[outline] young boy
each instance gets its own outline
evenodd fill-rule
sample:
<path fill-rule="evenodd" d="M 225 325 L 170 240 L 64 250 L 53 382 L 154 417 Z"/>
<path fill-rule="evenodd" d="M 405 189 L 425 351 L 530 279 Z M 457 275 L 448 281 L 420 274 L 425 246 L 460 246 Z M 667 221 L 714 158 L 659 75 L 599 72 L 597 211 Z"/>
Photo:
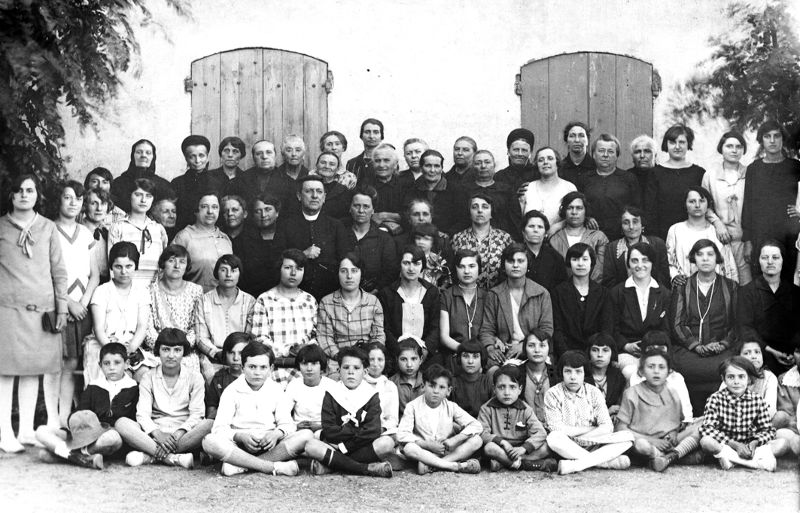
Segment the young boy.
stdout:
<path fill-rule="evenodd" d="M 215 419 L 221 396 L 224 390 L 242 374 L 241 352 L 248 343 L 255 340 L 252 336 L 243 332 L 233 332 L 227 336 L 223 344 L 223 351 L 225 366 L 216 372 L 210 383 L 206 386 L 205 404 L 206 410 L 206 419 L 212 420 Z"/>
<path fill-rule="evenodd" d="M 312 436 L 307 430 L 307 436 L 295 436 L 290 443 L 286 438 L 296 430 L 288 410 L 281 407 L 283 388 L 271 379 L 274 351 L 259 342 L 249 342 L 241 352 L 242 374 L 223 392 L 212 430 L 203 440 L 203 448 L 211 456 L 222 461 L 221 475 L 231 476 L 251 470 L 269 474 L 295 476 L 299 471 L 297 463 L 293 458 L 302 451 L 306 441 Z"/>
<path fill-rule="evenodd" d="M 321 347 L 315 344 L 309 344 L 300 348 L 295 359 L 296 367 L 303 379 L 294 379 L 287 384 L 286 392 L 283 396 L 284 408 L 290 413 L 297 430 L 309 430 L 318 436 L 322 427 L 321 418 L 322 406 L 326 392 L 336 383 L 323 374 L 327 368 L 327 357 Z"/>
<path fill-rule="evenodd" d="M 482 405 L 492 396 L 492 376 L 483 373 L 482 365 L 485 360 L 485 348 L 475 339 L 471 339 L 459 345 L 457 352 L 457 358 L 464 373 L 454 378 L 452 400 L 473 417 L 477 417 Z"/>
<path fill-rule="evenodd" d="M 536 470 L 551 472 L 557 470 L 557 462 L 551 458 L 547 458 L 549 451 L 545 442 L 547 434 L 532 408 L 521 399 L 521 383 L 524 378 L 519 367 L 505 364 L 493 376 L 494 396 L 481 407 L 479 417 L 483 430 L 481 437 L 484 443 L 484 452 L 490 459 L 490 470 L 494 472 L 504 467 L 514 470 Z"/>
<path fill-rule="evenodd" d="M 122 440 L 118 432 L 111 427 L 122 417 L 133 419 L 138 398 L 139 390 L 136 382 L 125 373 L 127 362 L 127 349 L 123 344 L 111 342 L 100 349 L 100 366 L 103 376 L 87 387 L 81 396 L 77 411 L 72 414 L 68 422 L 69 433 L 62 429 L 55 430 L 43 425 L 37 429 L 37 440 L 46 447 L 39 452 L 40 459 L 47 462 L 54 461 L 53 454 L 76 464 L 90 468 L 104 469 L 103 455 L 110 456 L 121 448 Z"/>
<path fill-rule="evenodd" d="M 483 445 L 479 435 L 484 431 L 480 423 L 456 404 L 445 399 L 451 392 L 452 373 L 437 363 L 429 367 L 424 373 L 425 386 L 423 395 L 409 402 L 402 417 L 398 430 L 398 440 L 402 445 L 405 456 L 418 462 L 417 470 L 420 475 L 426 474 L 436 469 L 467 473 L 480 473 L 480 462 L 471 456 Z M 456 429 L 456 425 L 462 427 L 459 433 Z"/>
<path fill-rule="evenodd" d="M 199 450 L 203 437 L 211 431 L 211 421 L 203 420 L 204 408 L 204 382 L 201 373 L 180 368 L 183 357 L 191 348 L 184 332 L 175 328 L 165 328 L 157 337 L 154 350 L 161 362 L 159 366 L 148 371 L 140 381 L 140 392 L 136 413 L 136 421 L 125 418 L 119 419 L 115 426 L 125 442 L 135 449 L 127 454 L 126 462 L 130 467 L 156 462 L 190 469 L 194 467 L 193 451 Z"/>
<path fill-rule="evenodd" d="M 570 349 L 562 355 L 558 363 L 558 371 L 563 381 L 549 389 L 545 395 L 545 415 L 549 432 L 547 443 L 551 450 L 565 458 L 559 462 L 558 469 L 559 474 L 570 474 L 594 467 L 614 469 L 624 469 L 630 466 L 630 459 L 622 454 L 632 446 L 633 438 L 629 432 L 613 433 L 613 425 L 608 412 L 603 394 L 596 386 L 584 383 L 585 370 L 588 362 L 584 353 Z"/>
<path fill-rule="evenodd" d="M 703 423 L 700 429 L 700 445 L 703 450 L 717 458 L 722 469 L 729 470 L 736 464 L 755 469 L 774 471 L 776 467 L 776 457 L 785 453 L 789 445 L 787 441 L 782 439 L 775 440 L 775 429 L 771 423 L 767 407 L 762 398 L 748 390 L 749 381 L 756 377 L 755 367 L 746 357 L 735 356 L 724 360 L 720 366 L 720 376 L 727 387 L 712 394 L 706 403 Z"/>
<path fill-rule="evenodd" d="M 306 443 L 305 453 L 314 460 L 311 464 L 311 473 L 316 475 L 328 473 L 327 467 L 347 473 L 392 478 L 392 468 L 390 464 L 382 460 L 393 453 L 395 442 L 390 436 L 382 436 L 380 400 L 377 392 L 363 380 L 365 370 L 368 365 L 368 357 L 360 348 L 348 347 L 339 351 L 338 356 L 341 381 L 334 384 L 325 394 L 322 407 L 320 440 L 312 439 Z"/>

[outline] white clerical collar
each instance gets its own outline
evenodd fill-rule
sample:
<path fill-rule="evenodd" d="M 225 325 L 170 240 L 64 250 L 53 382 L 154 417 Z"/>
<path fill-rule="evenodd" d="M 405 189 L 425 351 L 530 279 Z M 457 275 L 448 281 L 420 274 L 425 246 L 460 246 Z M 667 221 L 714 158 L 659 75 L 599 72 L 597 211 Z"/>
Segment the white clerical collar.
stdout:
<path fill-rule="evenodd" d="M 304 212 L 303 213 L 305 220 L 310 221 L 316 221 L 318 218 L 321 212 L 321 211 L 313 215 L 309 215 Z"/>

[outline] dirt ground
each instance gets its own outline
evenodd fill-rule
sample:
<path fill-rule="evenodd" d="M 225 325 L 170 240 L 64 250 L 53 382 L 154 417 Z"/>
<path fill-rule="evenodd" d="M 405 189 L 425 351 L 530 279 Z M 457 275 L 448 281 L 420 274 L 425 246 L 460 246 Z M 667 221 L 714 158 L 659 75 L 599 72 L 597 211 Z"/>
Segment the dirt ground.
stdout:
<path fill-rule="evenodd" d="M 479 475 L 460 475 L 445 473 L 419 476 L 409 471 L 396 472 L 392 480 L 338 475 L 311 476 L 304 472 L 298 477 L 275 477 L 251 474 L 222 478 L 214 465 L 191 471 L 161 466 L 130 468 L 119 462 L 111 461 L 105 471 L 88 470 L 64 464 L 46 464 L 38 462 L 34 448 L 21 455 L 0 454 L 0 512 L 168 512 L 325 511 L 402 511 L 408 513 L 415 511 L 486 511 L 641 512 L 785 512 L 800 511 L 800 474 L 796 463 L 782 459 L 776 472 L 751 471 L 739 468 L 725 472 L 714 466 L 674 467 L 661 474 L 640 468 L 623 471 L 593 470 L 570 476 L 561 476 L 537 473 L 484 472 Z"/>

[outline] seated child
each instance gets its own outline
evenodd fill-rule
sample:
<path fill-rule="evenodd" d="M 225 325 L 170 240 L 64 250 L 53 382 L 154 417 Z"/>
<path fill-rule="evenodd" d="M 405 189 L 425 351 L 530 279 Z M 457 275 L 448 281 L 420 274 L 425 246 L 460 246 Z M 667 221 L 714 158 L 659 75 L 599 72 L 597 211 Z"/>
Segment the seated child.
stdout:
<path fill-rule="evenodd" d="M 334 384 L 325 394 L 322 407 L 322 428 L 319 440 L 313 438 L 306 443 L 305 454 L 316 461 L 311 462 L 311 474 L 327 474 L 328 468 L 352 474 L 392 478 L 392 468 L 390 464 L 381 460 L 393 453 L 395 442 L 390 436 L 381 436 L 381 412 L 379 395 L 363 378 L 368 362 L 368 357 L 363 351 L 355 347 L 347 347 L 340 350 L 337 356 L 341 381 Z"/>
<path fill-rule="evenodd" d="M 424 352 L 424 343 L 420 343 L 419 339 L 412 337 L 401 338 L 398 342 L 397 371 L 390 379 L 396 386 L 398 390 L 399 404 L 399 418 L 402 418 L 406 406 L 409 402 L 418 397 L 423 393 L 424 384 L 420 367 Z"/>
<path fill-rule="evenodd" d="M 797 407 L 800 400 L 800 332 L 793 337 L 794 350 L 793 354 L 796 365 L 778 377 L 779 386 L 777 393 L 777 412 L 772 421 L 773 426 L 777 428 L 776 438 L 788 440 L 794 454 L 800 456 L 800 425 L 795 421 L 800 414 L 800 408 Z"/>
<path fill-rule="evenodd" d="M 364 347 L 369 359 L 369 365 L 364 380 L 378 392 L 381 405 L 381 422 L 384 435 L 395 435 L 399 422 L 399 395 L 397 385 L 384 375 L 387 353 L 386 347 L 381 342 L 371 342 Z"/>
<path fill-rule="evenodd" d="M 720 366 L 720 376 L 727 388 L 713 393 L 706 403 L 703 422 L 700 428 L 701 448 L 718 459 L 721 469 L 728 470 L 737 464 L 751 468 L 774 471 L 776 467 L 776 458 L 787 451 L 789 443 L 783 439 L 775 439 L 775 429 L 771 424 L 766 405 L 762 398 L 752 393 L 748 388 L 751 380 L 756 377 L 756 371 L 751 361 L 741 356 L 735 356 L 724 360 Z"/>
<path fill-rule="evenodd" d="M 286 437 L 296 431 L 288 409 L 281 408 L 283 388 L 271 379 L 274 354 L 271 348 L 257 341 L 252 341 L 241 351 L 242 375 L 223 391 L 212 431 L 202 440 L 203 449 L 211 456 L 222 461 L 221 472 L 222 476 L 232 476 L 251 470 L 274 475 L 296 476 L 299 471 L 295 457 L 302 451 L 306 441 L 312 436 L 310 431 L 303 431 L 304 435 L 294 437 L 291 441 Z"/>
<path fill-rule="evenodd" d="M 133 243 L 123 241 L 115 244 L 110 248 L 108 260 L 112 276 L 111 281 L 97 287 L 90 301 L 90 308 L 93 326 L 93 335 L 87 336 L 84 342 L 84 383 L 92 383 L 103 375 L 98 367 L 100 347 L 112 342 L 120 342 L 127 348 L 129 370 L 138 382 L 147 370 L 158 365 L 157 358 L 149 351 L 141 347 L 144 341 L 150 312 L 150 298 L 146 286 L 133 279 L 139 264 L 139 251 Z"/>
<path fill-rule="evenodd" d="M 524 365 L 525 379 L 523 389 L 523 400 L 532 407 L 539 421 L 545 424 L 544 397 L 548 389 L 559 381 L 556 376 L 555 368 L 547 362 L 551 349 L 551 338 L 545 331 L 534 327 L 526 338 L 525 349 L 526 360 Z"/>
<path fill-rule="evenodd" d="M 241 357 L 241 352 L 248 343 L 254 340 L 252 336 L 243 332 L 233 332 L 227 336 L 223 344 L 223 354 L 225 365 L 217 371 L 212 379 L 206 386 L 205 402 L 206 414 L 206 419 L 212 420 L 215 419 L 221 396 L 224 390 L 240 376 L 242 372 Z"/>
<path fill-rule="evenodd" d="M 325 394 L 336 382 L 322 374 L 327 370 L 328 359 L 321 347 L 315 344 L 306 344 L 299 349 L 295 358 L 295 365 L 301 375 L 301 379 L 295 378 L 288 383 L 283 399 L 284 403 L 281 407 L 289 412 L 297 431 L 308 430 L 317 435 L 322 428 L 321 419 L 321 412 Z M 297 437 L 293 434 L 290 438 Z"/>
<path fill-rule="evenodd" d="M 771 420 L 773 420 L 777 412 L 778 381 L 776 377 L 764 364 L 762 350 L 759 342 L 755 341 L 748 341 L 741 343 L 736 352 L 739 356 L 747 358 L 753 363 L 757 376 L 749 386 L 749 390 L 754 394 L 759 396 L 765 401 Z M 720 391 L 726 387 L 723 382 L 720 386 Z"/>
<path fill-rule="evenodd" d="M 490 458 L 490 471 L 496 471 L 503 467 L 514 470 L 540 471 L 551 472 L 557 470 L 557 461 L 547 457 L 550 453 L 545 442 L 547 433 L 543 426 L 536 416 L 534 410 L 520 398 L 522 390 L 521 383 L 524 378 L 520 367 L 506 364 L 493 375 L 494 389 L 494 396 L 481 407 L 479 417 L 483 430 L 484 453 Z"/>
<path fill-rule="evenodd" d="M 682 408 L 680 399 L 675 391 L 669 388 L 666 383 L 671 369 L 671 364 L 668 353 L 660 348 L 652 346 L 646 346 L 639 359 L 639 373 L 646 380 L 625 391 L 617 418 L 616 431 L 628 431 L 634 435 L 633 452 L 648 458 L 651 469 L 661 472 L 672 463 L 698 448 L 699 436 L 697 426 L 688 426 L 682 422 Z"/>
<path fill-rule="evenodd" d="M 190 469 L 194 467 L 193 451 L 198 451 L 205 435 L 209 433 L 212 422 L 204 419 L 204 381 L 201 374 L 181 367 L 182 357 L 192 349 L 184 332 L 175 328 L 164 328 L 156 340 L 154 349 L 162 364 L 147 372 L 141 380 L 135 421 L 120 417 L 115 426 L 125 442 L 136 450 L 127 453 L 126 462 L 130 467 L 156 462 Z"/>
<path fill-rule="evenodd" d="M 681 403 L 683 421 L 688 423 L 695 422 L 699 422 L 702 418 L 694 419 L 693 412 L 688 389 L 682 374 L 671 368 L 666 381 L 668 387 L 676 393 Z M 669 335 L 663 331 L 657 330 L 653 330 L 646 333 L 640 342 L 640 350 L 642 354 L 647 347 L 656 347 L 671 355 L 671 343 Z M 644 377 L 638 371 L 633 371 L 629 378 L 629 388 L 644 381 Z M 638 370 L 638 366 L 633 368 Z"/>
<path fill-rule="evenodd" d="M 492 396 L 492 376 L 484 373 L 482 366 L 486 359 L 486 352 L 483 346 L 475 339 L 470 339 L 459 345 L 456 355 L 463 372 L 454 378 L 452 400 L 461 407 L 470 415 L 477 418 L 482 405 Z"/>
<path fill-rule="evenodd" d="M 71 415 L 68 422 L 69 432 L 62 429 L 54 429 L 44 425 L 36 430 L 37 439 L 45 448 L 40 451 L 40 459 L 49 462 L 53 461 L 52 454 L 81 466 L 100 469 L 104 468 L 103 455 L 110 456 L 122 447 L 122 439 L 113 427 L 119 418 L 125 417 L 133 420 L 138 399 L 139 389 L 135 381 L 126 374 L 127 360 L 127 349 L 123 344 L 111 342 L 100 349 L 100 368 L 103 375 L 87 387 L 81 395 L 77 411 Z"/>
<path fill-rule="evenodd" d="M 596 386 L 584 383 L 585 370 L 588 362 L 584 353 L 573 350 L 565 352 L 558 361 L 558 369 L 563 381 L 550 388 L 545 395 L 545 407 L 546 425 L 550 432 L 547 437 L 547 446 L 565 459 L 559 461 L 558 474 L 574 473 L 593 467 L 613 469 L 624 469 L 630 466 L 629 457 L 622 455 L 632 446 L 633 438 L 629 432 L 613 433 L 613 425 L 602 393 Z"/>
<path fill-rule="evenodd" d="M 605 333 L 597 333 L 589 337 L 587 343 L 589 347 L 587 351 L 590 363 L 590 371 L 586 377 L 586 383 L 594 385 L 604 394 L 606 405 L 613 421 L 619 410 L 623 392 L 626 387 L 626 380 L 621 371 L 616 365 L 617 355 L 616 341 L 613 336 Z"/>
<path fill-rule="evenodd" d="M 483 446 L 480 436 L 483 429 L 480 423 L 455 403 L 447 400 L 451 390 L 452 373 L 438 364 L 432 364 L 424 373 L 425 386 L 423 395 L 409 402 L 401 419 L 398 431 L 398 440 L 403 446 L 403 453 L 407 458 L 418 462 L 417 471 L 421 475 L 431 472 L 435 469 L 466 473 L 480 473 L 480 462 L 471 456 Z"/>

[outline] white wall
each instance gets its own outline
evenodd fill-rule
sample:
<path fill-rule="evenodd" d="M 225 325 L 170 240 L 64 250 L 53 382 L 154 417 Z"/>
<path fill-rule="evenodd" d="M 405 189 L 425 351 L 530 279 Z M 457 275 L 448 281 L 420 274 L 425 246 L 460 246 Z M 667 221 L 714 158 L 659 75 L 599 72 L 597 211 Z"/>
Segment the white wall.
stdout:
<path fill-rule="evenodd" d="M 662 113 L 671 85 L 691 72 L 694 64 L 708 54 L 707 38 L 719 29 L 726 0 L 575 0 L 567 3 L 544 0 L 370 0 L 238 0 L 231 2 L 196 0 L 192 4 L 193 20 L 178 18 L 156 0 L 151 0 L 155 21 L 165 26 L 171 43 L 150 25 L 139 30 L 142 52 L 140 76 L 127 75 L 123 95 L 103 114 L 97 136 L 89 130 L 82 134 L 70 120 L 64 150 L 70 174 L 81 176 L 99 164 L 118 174 L 127 167 L 131 143 L 140 138 L 152 139 L 158 147 L 158 173 L 170 179 L 185 169 L 179 143 L 190 131 L 190 95 L 182 88 L 192 60 L 220 51 L 249 46 L 271 47 L 306 53 L 328 62 L 336 80 L 329 98 L 329 128 L 343 131 L 351 142 L 348 159 L 362 150 L 357 131 L 364 117 L 378 117 L 386 124 L 386 140 L 399 147 L 407 137 L 420 136 L 450 158 L 452 143 L 458 135 L 472 135 L 482 148 L 493 150 L 501 167 L 506 165 L 504 142 L 508 131 L 521 123 L 519 97 L 514 94 L 514 76 L 525 61 L 573 51 L 605 51 L 632 55 L 653 63 L 663 79 L 664 89 L 655 106 L 656 137 L 659 142 L 665 128 Z M 704 166 L 718 161 L 715 148 L 722 126 L 713 126 L 699 134 L 693 159 Z"/>

